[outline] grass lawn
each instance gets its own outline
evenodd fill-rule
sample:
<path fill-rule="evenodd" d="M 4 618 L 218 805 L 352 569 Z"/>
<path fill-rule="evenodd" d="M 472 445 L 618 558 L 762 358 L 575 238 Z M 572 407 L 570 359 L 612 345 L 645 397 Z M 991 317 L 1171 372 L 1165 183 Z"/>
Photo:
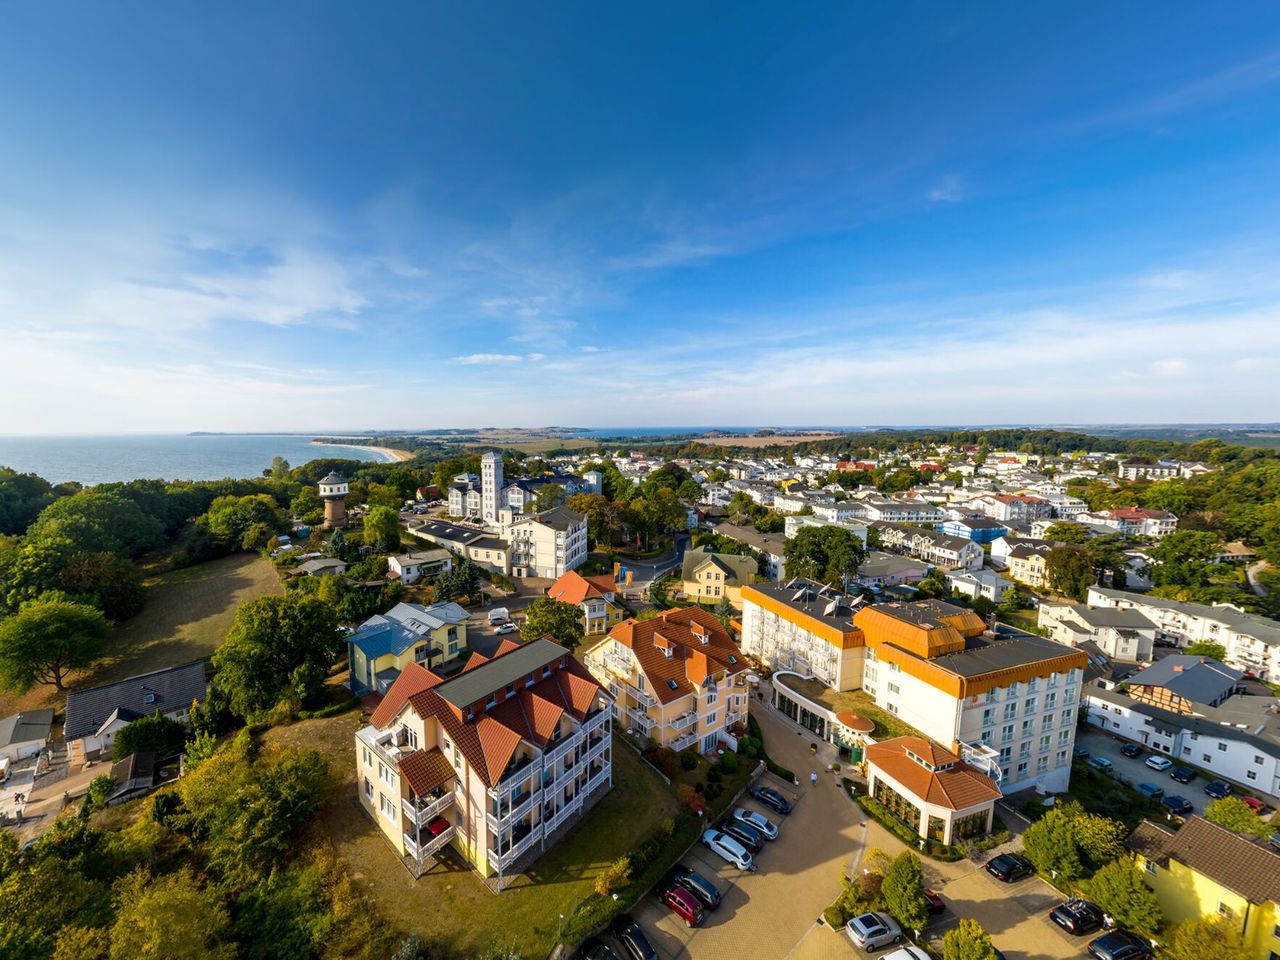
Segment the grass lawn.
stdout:
<path fill-rule="evenodd" d="M 835 712 L 848 711 L 857 713 L 874 722 L 875 728 L 872 735 L 877 741 L 898 736 L 921 736 L 919 732 L 898 718 L 876 706 L 874 699 L 863 690 L 836 692 L 819 681 L 790 676 L 784 676 L 781 682 L 810 701 L 820 704 Z"/>
<path fill-rule="evenodd" d="M 593 892 L 595 878 L 605 867 L 658 830 L 663 820 L 676 815 L 678 806 L 666 785 L 624 744 L 615 738 L 613 752 L 614 787 L 587 815 L 585 819 L 500 895 L 493 895 L 472 871 L 453 864 L 437 866 L 416 882 L 396 857 L 377 829 L 361 811 L 356 799 L 354 733 L 367 720 L 360 712 L 301 722 L 267 731 L 266 739 L 320 750 L 331 756 L 338 779 L 333 800 L 321 814 L 338 854 L 354 881 L 388 921 L 404 933 L 417 932 L 433 957 L 476 957 L 496 942 L 514 946 L 526 959 L 540 960 L 551 950 L 558 933 L 559 915 L 571 916 L 578 902 Z"/>
<path fill-rule="evenodd" d="M 999 611 L 998 618 L 1001 622 L 1032 633 L 1034 628 L 1038 626 L 1038 610 L 1019 610 L 1017 611 Z"/>
<path fill-rule="evenodd" d="M 72 687 L 91 686 L 209 656 L 225 637 L 239 604 L 263 595 L 282 593 L 281 581 L 270 563 L 254 553 L 240 553 L 182 569 L 157 573 L 145 579 L 147 593 L 145 606 L 138 615 L 118 625 L 109 641 L 108 654 L 94 669 L 72 676 Z M 20 710 L 51 706 L 61 711 L 64 700 L 52 686 L 41 686 L 20 698 L 0 694 L 0 717 Z"/>

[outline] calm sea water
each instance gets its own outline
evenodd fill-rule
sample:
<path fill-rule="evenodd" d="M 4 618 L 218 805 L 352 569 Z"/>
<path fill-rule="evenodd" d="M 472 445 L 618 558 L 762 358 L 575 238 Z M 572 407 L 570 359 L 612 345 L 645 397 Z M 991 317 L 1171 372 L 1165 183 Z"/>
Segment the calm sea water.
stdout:
<path fill-rule="evenodd" d="M 73 480 L 88 484 L 150 478 L 199 480 L 259 476 L 277 454 L 296 466 L 321 457 L 336 457 L 366 461 L 386 460 L 386 456 L 367 448 L 312 444 L 308 436 L 219 435 L 215 436 L 161 435 L 130 435 L 124 436 L 0 437 L 0 466 L 37 474 L 54 483 Z"/>

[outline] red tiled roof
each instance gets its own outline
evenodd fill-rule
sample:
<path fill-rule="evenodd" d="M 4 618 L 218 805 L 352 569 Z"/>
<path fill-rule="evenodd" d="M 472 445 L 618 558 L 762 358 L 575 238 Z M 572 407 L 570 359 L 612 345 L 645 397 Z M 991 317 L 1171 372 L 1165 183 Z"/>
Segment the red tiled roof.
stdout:
<path fill-rule="evenodd" d="M 746 670 L 748 665 L 739 648 L 716 617 L 698 606 L 667 610 L 656 618 L 641 622 L 630 619 L 615 626 L 608 636 L 632 650 L 639 669 L 646 676 L 650 692 L 664 704 L 694 693 L 707 676 L 722 671 L 732 675 Z M 671 657 L 667 656 L 664 650 L 671 650 Z M 675 681 L 674 690 L 668 680 Z"/>
<path fill-rule="evenodd" d="M 372 715 L 371 723 L 379 728 L 383 727 L 397 715 L 404 704 L 410 697 L 443 682 L 443 678 L 426 668 L 415 662 L 410 662 L 404 668 Z"/>
<path fill-rule="evenodd" d="M 437 749 L 428 750 L 418 750 L 400 759 L 399 768 L 412 792 L 418 796 L 424 796 L 457 776 L 446 757 Z"/>
<path fill-rule="evenodd" d="M 867 762 L 882 771 L 917 798 L 953 810 L 961 810 L 1001 798 L 1001 793 L 994 781 L 950 752 L 922 738 L 914 737 L 898 737 L 869 746 L 866 751 Z M 908 750 L 932 763 L 936 768 L 949 765 L 947 769 L 930 770 L 906 754 Z"/>
<path fill-rule="evenodd" d="M 508 637 L 503 639 L 495 650 L 494 657 L 500 656 L 513 650 L 518 649 L 521 645 L 520 641 Z"/>
<path fill-rule="evenodd" d="M 488 662 L 491 659 L 476 651 L 471 654 L 461 672 L 465 673 Z"/>
<path fill-rule="evenodd" d="M 612 577 L 604 576 L 585 577 L 575 571 L 568 571 L 558 579 L 547 591 L 550 598 L 577 605 L 592 597 L 602 597 L 607 594 L 617 592 L 617 586 Z"/>

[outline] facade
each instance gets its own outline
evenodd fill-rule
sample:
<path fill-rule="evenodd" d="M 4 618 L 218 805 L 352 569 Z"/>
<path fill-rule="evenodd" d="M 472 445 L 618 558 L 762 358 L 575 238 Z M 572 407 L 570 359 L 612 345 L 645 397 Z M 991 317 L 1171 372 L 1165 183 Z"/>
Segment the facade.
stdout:
<path fill-rule="evenodd" d="M 1165 918 L 1171 923 L 1194 919 L 1221 917 L 1229 921 L 1242 936 L 1248 955 L 1259 960 L 1271 960 L 1280 954 L 1280 854 L 1262 843 L 1235 833 L 1200 816 L 1192 816 L 1176 831 L 1145 820 L 1126 841 L 1144 881 L 1155 891 Z"/>
<path fill-rule="evenodd" d="M 408 533 L 436 544 L 488 570 L 510 576 L 511 568 L 511 546 L 507 541 L 494 536 L 483 530 L 439 520 L 426 520 L 406 522 L 405 528 Z"/>
<path fill-rule="evenodd" d="M 980 570 L 983 566 L 984 552 L 981 545 L 966 537 L 956 537 L 932 530 L 895 523 L 875 523 L 874 527 L 883 546 L 912 556 L 944 569 Z"/>
<path fill-rule="evenodd" d="M 454 477 L 449 487 L 448 496 L 448 512 L 449 516 L 475 519 L 481 516 L 483 506 L 481 494 L 481 478 L 474 474 L 464 473 Z"/>
<path fill-rule="evenodd" d="M 1126 534 L 1160 538 L 1177 530 L 1178 517 L 1167 511 L 1135 507 L 1124 507 L 1096 512 L 1080 513 L 1075 519 L 1086 524 L 1112 529 Z"/>
<path fill-rule="evenodd" d="M 1153 656 L 1156 625 L 1137 611 L 1089 607 L 1083 604 L 1055 604 L 1041 603 L 1038 612 L 1038 625 L 1048 630 L 1050 638 L 1073 647 L 1090 640 L 1111 659 L 1129 662 L 1149 661 Z"/>
<path fill-rule="evenodd" d="M 1181 471 L 1181 465 L 1176 462 L 1161 461 L 1154 463 L 1133 459 L 1122 461 L 1118 464 L 1117 472 L 1120 479 L 1133 481 L 1143 479 L 1162 480 L 1179 476 Z"/>
<path fill-rule="evenodd" d="M 862 661 L 858 631 L 853 627 L 852 616 L 862 601 L 814 581 L 798 578 L 785 584 L 763 583 L 744 587 L 742 591 L 743 609 L 741 643 L 742 651 L 759 660 L 771 669 L 793 671 L 803 676 L 811 676 L 836 691 L 857 689 L 862 683 Z"/>
<path fill-rule="evenodd" d="M 866 554 L 855 575 L 849 578 L 851 583 L 867 587 L 883 587 L 896 586 L 917 582 L 928 576 L 932 568 L 927 563 L 884 551 L 870 550 Z"/>
<path fill-rule="evenodd" d="M 347 512 L 345 506 L 345 499 L 349 492 L 349 486 L 347 480 L 336 472 L 331 472 L 318 482 L 318 493 L 324 504 L 324 519 L 323 526 L 326 530 L 345 526 L 347 522 Z"/>
<path fill-rule="evenodd" d="M 1051 503 L 1041 497 L 1023 494 L 988 494 L 969 501 L 968 507 L 998 521 L 1010 521 L 1018 523 L 1029 523 L 1033 521 L 1050 517 L 1053 512 Z"/>
<path fill-rule="evenodd" d="M 870 496 L 856 501 L 860 511 L 860 516 L 869 521 L 907 523 L 937 523 L 943 520 L 945 515 L 942 510 L 925 502 L 912 500 L 900 500 L 875 496 Z"/>
<path fill-rule="evenodd" d="M 619 599 L 617 585 L 612 577 L 604 576 L 585 577 L 574 571 L 567 571 L 547 591 L 549 598 L 577 605 L 582 613 L 585 632 L 587 636 L 606 633 L 627 616 L 627 611 Z"/>
<path fill-rule="evenodd" d="M 1009 533 L 1009 528 L 999 522 L 988 517 L 969 517 L 948 520 L 938 525 L 939 532 L 952 536 L 967 538 L 979 544 L 988 544 Z"/>
<path fill-rule="evenodd" d="M 481 455 L 481 519 L 487 524 L 494 525 L 498 523 L 498 513 L 502 506 L 501 493 L 504 486 L 503 477 L 504 466 L 501 455 L 494 451 L 488 451 Z"/>
<path fill-rule="evenodd" d="M 682 590 L 686 597 L 700 603 L 716 604 L 724 598 L 736 609 L 742 609 L 742 586 L 756 582 L 757 564 L 753 558 L 741 555 L 717 553 L 704 548 L 692 548 L 685 551 L 682 564 Z"/>
<path fill-rule="evenodd" d="M 1098 586 L 1089 588 L 1087 601 L 1090 606 L 1137 610 L 1157 625 L 1156 638 L 1184 646 L 1200 641 L 1220 643 L 1226 650 L 1226 664 L 1270 682 L 1280 682 L 1280 624 L 1267 618 L 1246 613 L 1238 608 L 1225 604 L 1211 606 L 1161 598 Z"/>
<path fill-rule="evenodd" d="M 357 697 L 372 693 L 385 694 L 410 663 L 431 665 L 433 661 L 448 661 L 467 650 L 466 635 L 469 613 L 457 603 L 450 601 L 425 607 L 415 604 L 400 603 L 385 613 L 371 617 L 347 638 L 350 688 Z"/>
<path fill-rule="evenodd" d="M 20 712 L 0 720 L 0 759 L 6 759 L 12 763 L 38 755 L 49 742 L 53 718 L 53 710 L 48 708 Z"/>
<path fill-rule="evenodd" d="M 544 638 L 524 644 L 504 641 L 491 660 L 475 653 L 463 671 L 448 680 L 415 663 L 408 664 L 371 717 L 371 723 L 354 734 L 359 802 L 416 877 L 450 848 L 482 876 L 503 878 L 537 856 L 612 786 L 610 710 L 607 695 L 566 649 Z"/>
<path fill-rule="evenodd" d="M 1243 674 L 1209 658 L 1184 655 L 1166 657 L 1133 675 L 1128 682 L 1128 693 L 1134 699 L 1175 713 L 1188 714 L 1196 712 L 1205 707 L 1219 707 L 1230 697 L 1241 689 L 1240 684 Z"/>
<path fill-rule="evenodd" d="M 614 627 L 606 639 L 587 653 L 584 659 L 590 672 L 610 693 L 616 720 L 636 732 L 676 751 L 692 748 L 703 754 L 712 754 L 730 729 L 745 723 L 750 692 L 743 681 L 749 665 L 716 616 L 694 606 L 666 610 L 658 617 L 641 623 L 630 619 Z"/>
<path fill-rule="evenodd" d="M 981 597 L 996 603 L 1000 602 L 1007 591 L 1013 587 L 1012 583 L 993 571 L 980 569 L 975 571 L 957 570 L 949 572 L 945 575 L 947 583 L 952 590 L 975 599 Z"/>
<path fill-rule="evenodd" d="M 437 550 L 418 551 L 410 553 L 388 556 L 388 575 L 407 585 L 415 583 L 424 578 L 431 579 L 450 572 L 453 567 L 453 558 L 449 551 L 442 548 Z"/>
<path fill-rule="evenodd" d="M 561 505 L 538 514 L 520 515 L 505 507 L 499 511 L 499 524 L 502 538 L 510 543 L 510 573 L 516 577 L 537 577 L 556 579 L 585 562 L 587 554 L 587 517 Z"/>
<path fill-rule="evenodd" d="M 117 733 L 132 720 L 159 713 L 172 719 L 185 721 L 193 704 L 204 700 L 207 690 L 204 661 L 198 661 L 98 686 L 69 692 L 67 696 L 64 725 L 64 737 L 71 763 L 82 763 L 110 753 Z"/>
<path fill-rule="evenodd" d="M 1053 547 L 1047 544 L 1034 546 L 1015 541 L 1014 545 L 1009 551 L 1006 558 L 1008 572 L 1012 578 L 1034 588 L 1043 588 L 1047 583 L 1047 554 Z"/>
<path fill-rule="evenodd" d="M 898 737 L 867 746 L 865 754 L 869 794 L 919 833 L 920 837 L 947 844 L 991 832 L 995 803 L 1003 795 L 991 778 L 949 751 L 920 737 Z"/>

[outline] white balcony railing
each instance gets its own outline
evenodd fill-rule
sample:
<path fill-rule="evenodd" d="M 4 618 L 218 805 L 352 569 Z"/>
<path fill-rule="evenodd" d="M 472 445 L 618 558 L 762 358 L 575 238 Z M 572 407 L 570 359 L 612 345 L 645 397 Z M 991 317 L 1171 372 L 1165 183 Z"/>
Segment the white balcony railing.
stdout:
<path fill-rule="evenodd" d="M 433 819 L 454 803 L 454 795 L 452 790 L 448 790 L 440 797 L 434 801 L 423 805 L 420 801 L 418 805 L 407 799 L 402 799 L 402 810 L 405 816 L 415 827 L 419 827 Z"/>
<path fill-rule="evenodd" d="M 455 828 L 451 825 L 448 829 L 420 844 L 409 834 L 404 834 L 404 846 L 408 855 L 420 861 L 442 849 L 454 838 Z"/>
<path fill-rule="evenodd" d="M 724 725 L 726 728 L 740 722 L 744 719 L 744 714 L 731 712 L 725 714 L 724 721 Z"/>
<path fill-rule="evenodd" d="M 671 748 L 678 752 L 694 744 L 698 741 L 698 736 L 695 730 L 674 740 L 671 744 Z"/>
<path fill-rule="evenodd" d="M 505 813 L 500 816 L 495 814 L 491 811 L 486 813 L 486 822 L 492 832 L 498 832 L 503 825 L 523 817 L 530 809 L 542 792 L 542 788 L 540 784 Z"/>
<path fill-rule="evenodd" d="M 630 657 L 621 657 L 611 653 L 606 653 L 603 657 L 604 664 L 609 669 L 624 676 L 631 676 L 632 664 Z"/>
<path fill-rule="evenodd" d="M 610 767 L 606 767 L 596 774 L 589 780 L 585 789 L 585 793 L 590 793 L 607 780 L 610 771 Z"/>
<path fill-rule="evenodd" d="M 491 864 L 496 864 L 503 869 L 533 846 L 542 835 L 542 831 L 534 830 L 512 846 L 504 853 L 500 854 L 494 849 L 489 849 L 489 860 Z"/>
<path fill-rule="evenodd" d="M 657 700 L 650 694 L 631 684 L 626 684 L 627 688 L 635 700 L 645 708 L 651 708 L 657 704 Z"/>
<path fill-rule="evenodd" d="M 696 723 L 698 716 L 696 712 L 690 711 L 676 718 L 669 722 L 669 726 L 673 729 L 678 730 L 686 728 Z"/>
<path fill-rule="evenodd" d="M 644 711 L 633 707 L 627 709 L 627 715 L 630 720 L 641 732 L 646 733 L 650 730 L 653 725 L 652 721 Z"/>

